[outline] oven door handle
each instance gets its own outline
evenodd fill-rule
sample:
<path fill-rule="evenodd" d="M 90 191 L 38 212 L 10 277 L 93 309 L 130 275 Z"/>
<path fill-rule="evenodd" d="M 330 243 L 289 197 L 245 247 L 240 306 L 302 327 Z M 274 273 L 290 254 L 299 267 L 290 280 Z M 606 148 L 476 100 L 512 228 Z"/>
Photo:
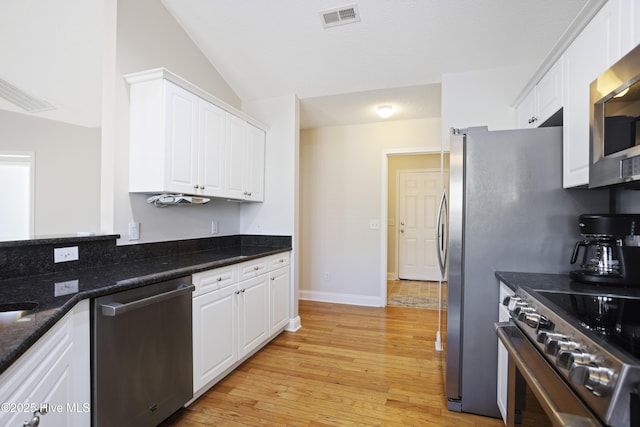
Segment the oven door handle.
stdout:
<path fill-rule="evenodd" d="M 195 290 L 195 286 L 191 284 L 186 286 L 184 285 L 178 289 L 144 298 L 142 299 L 127 303 L 112 302 L 101 304 L 101 311 L 103 316 L 113 317 L 137 309 L 165 300 L 177 297 L 183 294 L 192 292 Z"/>
<path fill-rule="evenodd" d="M 600 422 L 573 392 L 520 330 L 511 322 L 494 323 L 497 335 L 506 348 L 509 355 L 509 393 L 515 393 L 515 386 L 512 387 L 512 377 L 515 373 L 512 364 L 517 368 L 549 418 L 554 427 L 570 426 L 575 427 L 598 427 L 603 426 Z M 513 425 L 513 408 L 508 408 L 507 426 Z M 514 400 L 510 398 L 508 404 L 514 405 Z"/>

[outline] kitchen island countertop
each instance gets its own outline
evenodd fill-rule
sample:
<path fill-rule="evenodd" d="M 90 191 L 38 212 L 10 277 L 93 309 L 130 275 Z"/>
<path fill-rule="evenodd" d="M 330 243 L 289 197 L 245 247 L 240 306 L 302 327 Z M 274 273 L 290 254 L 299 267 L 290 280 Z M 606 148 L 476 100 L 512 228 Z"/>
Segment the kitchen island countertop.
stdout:
<path fill-rule="evenodd" d="M 0 321 L 0 375 L 80 300 L 100 296 L 221 267 L 291 250 L 290 246 L 242 246 L 188 253 L 70 271 L 9 279 L 0 281 L 0 300 L 1 304 L 32 302 L 37 303 L 37 307 L 25 313 L 20 320 L 4 324 Z"/>

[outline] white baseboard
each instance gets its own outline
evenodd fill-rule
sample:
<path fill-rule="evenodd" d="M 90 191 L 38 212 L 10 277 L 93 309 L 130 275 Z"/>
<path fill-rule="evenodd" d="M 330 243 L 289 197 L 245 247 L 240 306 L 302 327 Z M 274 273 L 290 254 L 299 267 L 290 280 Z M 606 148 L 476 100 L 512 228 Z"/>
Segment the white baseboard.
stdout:
<path fill-rule="evenodd" d="M 286 331 L 291 332 L 295 332 L 301 328 L 301 320 L 299 316 L 294 317 L 296 318 L 291 318 L 289 321 L 288 325 L 283 329 Z"/>
<path fill-rule="evenodd" d="M 344 294 L 324 292 L 300 290 L 299 299 L 306 300 L 344 304 L 365 306 L 382 307 L 386 306 L 386 302 L 379 296 L 368 296 L 348 294 Z"/>

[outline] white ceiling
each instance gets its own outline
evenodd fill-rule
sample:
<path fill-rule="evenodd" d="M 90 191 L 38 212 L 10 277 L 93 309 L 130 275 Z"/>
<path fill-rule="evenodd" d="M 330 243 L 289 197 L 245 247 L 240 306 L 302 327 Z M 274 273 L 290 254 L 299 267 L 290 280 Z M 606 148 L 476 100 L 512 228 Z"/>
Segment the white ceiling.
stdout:
<path fill-rule="evenodd" d="M 0 1 L 0 78 L 30 95 L 56 106 L 56 110 L 35 114 L 40 117 L 96 128 L 101 125 L 102 14 L 102 0 L 96 0 L 23 0 L 17 1 Z M 24 113 L 22 109 L 0 98 L 0 109 Z"/>
<path fill-rule="evenodd" d="M 186 31 L 243 101 L 295 94 L 301 99 L 301 127 L 308 127 L 364 123 L 379 120 L 374 114 L 375 105 L 391 102 L 396 108 L 394 119 L 440 117 L 440 83 L 443 74 L 510 66 L 524 66 L 532 72 L 522 76 L 524 85 L 585 7 L 594 0 L 364 0 L 354 2 L 339 0 L 160 0 Z M 101 6 L 101 0 L 26 0 L 0 3 L 0 77 L 56 106 L 57 110 L 38 115 L 87 126 L 100 126 Z M 323 29 L 319 12 L 330 8 L 356 4 L 362 20 L 358 23 Z M 20 110 L 0 100 L 0 109 Z"/>

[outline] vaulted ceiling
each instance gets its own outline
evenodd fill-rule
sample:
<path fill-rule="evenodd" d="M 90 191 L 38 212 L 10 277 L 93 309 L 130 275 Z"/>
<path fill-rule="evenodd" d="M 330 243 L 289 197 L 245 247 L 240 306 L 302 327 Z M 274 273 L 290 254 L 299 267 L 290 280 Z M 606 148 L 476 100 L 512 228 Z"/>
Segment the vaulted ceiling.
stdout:
<path fill-rule="evenodd" d="M 392 102 L 397 108 L 396 118 L 438 117 L 440 113 L 440 83 L 443 74 L 520 65 L 531 71 L 522 74 L 523 86 L 579 16 L 595 0 L 361 0 L 348 3 L 343 0 L 160 0 L 243 101 L 295 94 L 302 100 L 302 127 L 309 127 L 374 121 L 373 106 Z M 0 3 L 0 78 L 56 106 L 57 110 L 38 114 L 44 117 L 90 126 L 100 126 L 101 59 L 101 0 L 33 0 Z M 356 5 L 360 22 L 323 29 L 320 12 L 331 8 Z M 22 111 L 0 98 L 0 109 Z"/>

